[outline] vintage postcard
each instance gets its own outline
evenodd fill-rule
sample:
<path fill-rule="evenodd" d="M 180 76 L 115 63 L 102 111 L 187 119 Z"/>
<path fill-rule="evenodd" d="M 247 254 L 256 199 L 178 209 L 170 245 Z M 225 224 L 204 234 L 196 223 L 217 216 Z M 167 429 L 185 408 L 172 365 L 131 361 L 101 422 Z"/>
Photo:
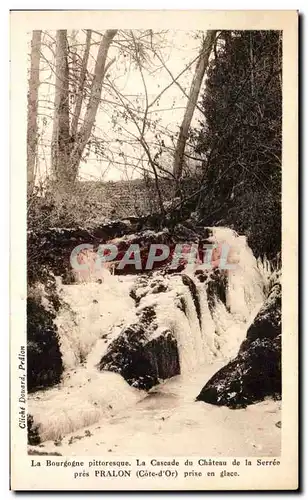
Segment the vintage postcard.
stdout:
<path fill-rule="evenodd" d="M 11 486 L 12 490 L 298 490 L 298 339 L 297 314 L 298 102 L 298 15 L 297 11 L 126 11 L 12 11 L 11 16 Z"/>

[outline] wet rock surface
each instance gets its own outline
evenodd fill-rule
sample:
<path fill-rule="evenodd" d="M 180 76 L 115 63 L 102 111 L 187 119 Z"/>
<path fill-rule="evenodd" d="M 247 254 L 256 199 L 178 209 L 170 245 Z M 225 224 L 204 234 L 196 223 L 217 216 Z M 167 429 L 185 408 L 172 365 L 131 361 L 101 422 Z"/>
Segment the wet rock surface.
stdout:
<path fill-rule="evenodd" d="M 102 358 L 99 364 L 99 369 L 112 371 L 121 374 L 129 384 L 136 388 L 148 390 L 159 383 L 160 379 L 165 379 L 171 377 L 180 373 L 177 343 L 171 332 L 167 330 L 154 337 L 148 334 L 147 327 L 144 323 L 140 322 L 132 325 L 125 329 L 116 340 L 111 343 L 106 354 Z"/>
<path fill-rule="evenodd" d="M 50 387 L 60 382 L 63 371 L 62 355 L 60 350 L 59 339 L 57 328 L 54 322 L 55 317 L 55 313 L 43 306 L 38 299 L 30 297 L 27 300 L 27 379 L 28 391 L 31 392 L 41 388 Z"/>
<path fill-rule="evenodd" d="M 34 422 L 33 416 L 29 413 L 27 416 L 27 431 L 28 443 L 29 445 L 33 445 L 35 446 L 40 444 L 41 443 L 41 439 L 39 435 L 39 431 L 38 427 Z"/>
<path fill-rule="evenodd" d="M 212 313 L 213 311 L 218 299 L 224 304 L 226 304 L 226 293 L 228 281 L 227 279 L 227 275 L 224 270 L 219 269 L 215 269 L 210 271 L 206 283 L 207 296 L 209 308 Z"/>
<path fill-rule="evenodd" d="M 149 248 L 152 243 L 160 243 L 167 244 L 170 248 L 170 259 L 162 263 L 155 263 L 154 267 L 166 266 L 171 262 L 173 249 L 177 243 L 202 243 L 211 233 L 211 229 L 193 224 L 192 228 L 188 222 L 160 229 L 159 218 L 153 216 L 145 217 L 128 217 L 123 220 L 116 220 L 93 227 L 70 227 L 52 228 L 41 230 L 29 230 L 27 234 L 28 280 L 34 283 L 38 278 L 38 270 L 46 269 L 63 278 L 66 283 L 71 283 L 75 281 L 70 264 L 70 255 L 74 248 L 82 244 L 91 244 L 95 252 L 99 245 L 106 243 L 116 244 L 118 251 L 118 256 L 116 260 L 120 260 L 131 244 L 136 244 L 140 246 L 142 266 L 142 271 L 146 272 L 145 265 L 147 260 Z M 127 264 L 123 269 L 115 269 L 116 274 L 132 273 L 137 274 L 138 270 L 133 266 Z M 179 268 L 183 264 L 179 263 Z"/>
<path fill-rule="evenodd" d="M 180 368 L 177 342 L 171 331 L 167 328 L 162 328 L 157 324 L 155 306 L 149 305 L 136 310 L 137 321 L 128 326 L 123 328 L 119 335 L 108 347 L 107 353 L 103 356 L 99 364 L 99 369 L 111 371 L 121 374 L 130 385 L 139 389 L 148 390 L 162 380 L 169 378 L 180 373 Z M 151 294 L 163 294 L 167 289 L 167 284 L 161 275 L 151 277 L 140 277 L 132 289 L 131 294 L 137 308 L 142 298 Z"/>
<path fill-rule="evenodd" d="M 247 334 L 247 341 L 252 341 L 259 338 L 265 338 L 269 339 L 274 338 L 281 333 L 281 285 L 277 283 L 273 286 L 267 299 L 259 311 L 252 324 L 248 329 Z"/>
<path fill-rule="evenodd" d="M 192 279 L 188 276 L 184 274 L 182 276 L 182 281 L 185 286 L 187 286 L 191 294 L 196 311 L 196 313 L 200 327 L 201 327 L 201 308 L 200 301 L 196 285 Z"/>
<path fill-rule="evenodd" d="M 197 401 L 201 401 L 217 405 L 223 405 L 233 408 L 240 408 L 263 400 L 267 397 L 281 399 L 281 286 L 277 283 L 272 289 L 268 297 L 247 332 L 246 339 L 242 342 L 237 357 L 217 372 L 206 384 L 197 397 Z"/>

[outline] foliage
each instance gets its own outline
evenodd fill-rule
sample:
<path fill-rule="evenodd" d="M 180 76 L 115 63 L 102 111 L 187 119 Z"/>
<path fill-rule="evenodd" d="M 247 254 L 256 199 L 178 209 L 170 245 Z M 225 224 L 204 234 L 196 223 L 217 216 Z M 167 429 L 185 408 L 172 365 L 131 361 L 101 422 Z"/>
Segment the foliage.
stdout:
<path fill-rule="evenodd" d="M 226 225 L 248 236 L 249 243 L 256 254 L 274 256 L 279 252 L 281 243 L 281 168 L 282 116 L 282 89 L 281 82 L 282 60 L 281 33 L 277 31 L 242 31 L 238 32 L 222 31 L 220 35 L 208 71 L 204 93 L 200 105 L 203 109 L 204 117 L 197 132 L 196 151 L 204 157 L 200 171 L 200 182 L 202 186 L 197 204 L 202 221 L 208 225 Z"/>

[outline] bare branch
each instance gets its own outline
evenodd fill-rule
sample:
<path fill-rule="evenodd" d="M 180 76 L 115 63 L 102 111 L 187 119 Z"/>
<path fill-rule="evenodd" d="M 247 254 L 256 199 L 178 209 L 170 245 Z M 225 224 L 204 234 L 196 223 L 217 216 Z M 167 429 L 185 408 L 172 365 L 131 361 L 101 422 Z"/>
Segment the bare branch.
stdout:
<path fill-rule="evenodd" d="M 79 81 L 77 87 L 77 98 L 71 125 L 71 133 L 72 137 L 76 137 L 77 129 L 81 111 L 83 99 L 83 88 L 85 83 L 89 56 L 91 39 L 92 34 L 91 30 L 87 30 L 86 40 L 86 44 L 82 60 L 81 70 L 80 72 Z"/>
<path fill-rule="evenodd" d="M 39 83 L 40 85 L 39 76 L 40 54 L 41 42 L 41 37 L 42 33 L 41 30 L 34 30 L 32 35 L 31 48 L 31 63 L 29 83 L 28 102 L 28 111 L 27 134 L 27 160 L 28 194 L 31 194 L 34 186 L 35 176 L 35 169 L 37 146 L 37 134 L 38 132 L 37 119 L 38 95 Z"/>

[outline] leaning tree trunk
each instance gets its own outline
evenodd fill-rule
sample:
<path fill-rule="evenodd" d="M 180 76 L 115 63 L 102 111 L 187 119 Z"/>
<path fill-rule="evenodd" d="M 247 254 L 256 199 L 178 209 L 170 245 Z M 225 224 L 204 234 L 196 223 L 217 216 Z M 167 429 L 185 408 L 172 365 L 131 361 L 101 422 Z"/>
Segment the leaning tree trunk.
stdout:
<path fill-rule="evenodd" d="M 55 71 L 56 75 L 55 92 L 55 108 L 53 124 L 52 141 L 52 168 L 55 185 L 54 187 L 56 192 L 65 192 L 68 185 L 74 182 L 75 178 L 74 173 L 71 168 L 70 161 L 70 144 L 69 117 L 69 75 L 67 55 L 68 55 L 67 36 L 67 30 L 58 30 L 56 36 L 56 64 Z"/>
<path fill-rule="evenodd" d="M 175 153 L 173 167 L 173 174 L 176 181 L 178 182 L 182 176 L 183 168 L 183 163 L 185 148 L 193 115 L 197 102 L 200 90 L 209 59 L 216 36 L 216 31 L 208 31 L 204 40 L 202 46 L 196 67 L 194 77 L 191 86 L 188 100 L 177 143 Z"/>
<path fill-rule="evenodd" d="M 28 96 L 28 107 L 27 130 L 27 173 L 28 195 L 32 195 L 35 179 L 35 167 L 37 148 L 37 138 L 38 128 L 37 119 L 38 97 L 38 91 L 40 82 L 39 77 L 40 54 L 41 46 L 41 30 L 34 30 L 32 35 L 31 48 L 31 61 Z"/>
<path fill-rule="evenodd" d="M 118 30 L 107 30 L 102 39 L 100 44 L 97 58 L 94 72 L 94 76 L 91 88 L 89 101 L 87 107 L 82 127 L 77 133 L 76 141 L 74 143 L 74 147 L 71 153 L 70 161 L 74 171 L 78 171 L 79 164 L 85 147 L 88 142 L 95 120 L 101 96 L 102 87 L 105 73 L 108 66 L 106 63 L 109 48 Z"/>
<path fill-rule="evenodd" d="M 87 30 L 85 51 L 84 50 L 78 82 L 77 87 L 77 97 L 74 112 L 72 119 L 71 128 L 71 136 L 76 140 L 77 129 L 82 107 L 83 99 L 83 91 L 84 85 L 86 81 L 87 69 L 88 62 L 90 50 L 92 30 Z"/>

